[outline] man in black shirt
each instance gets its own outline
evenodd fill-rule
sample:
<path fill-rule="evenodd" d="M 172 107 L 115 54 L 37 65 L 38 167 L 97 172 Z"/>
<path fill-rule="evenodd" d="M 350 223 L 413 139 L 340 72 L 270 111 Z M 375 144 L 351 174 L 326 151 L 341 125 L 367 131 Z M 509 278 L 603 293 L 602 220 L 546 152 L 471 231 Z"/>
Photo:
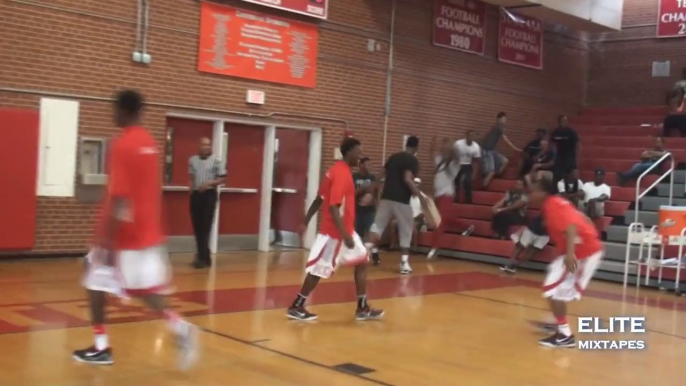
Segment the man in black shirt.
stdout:
<path fill-rule="evenodd" d="M 577 169 L 577 156 L 580 150 L 581 146 L 577 133 L 569 126 L 567 117 L 563 115 L 558 117 L 558 127 L 550 134 L 551 142 L 556 146 L 556 157 L 553 169 L 554 179 L 555 184 L 564 178 L 572 171 Z"/>
<path fill-rule="evenodd" d="M 400 270 L 401 274 L 408 274 L 412 272 L 409 262 L 409 255 L 414 225 L 414 218 L 410 201 L 413 195 L 419 197 L 422 207 L 426 207 L 426 197 L 422 194 L 414 183 L 414 179 L 418 172 L 419 165 L 415 156 L 419 142 L 418 137 L 412 136 L 407 139 L 406 150 L 392 155 L 385 165 L 385 181 L 380 201 L 377 209 L 374 223 L 371 228 L 368 249 L 377 246 L 381 236 L 388 225 L 393 216 L 396 221 L 399 233 L 399 242 L 401 249 L 401 257 Z M 379 264 L 378 256 L 374 261 L 375 266 Z"/>
<path fill-rule="evenodd" d="M 359 171 L 353 174 L 353 178 L 356 190 L 356 207 L 355 230 L 361 237 L 366 238 L 369 231 L 374 221 L 376 209 L 377 187 L 376 176 L 369 171 L 370 161 L 369 157 L 362 157 L 359 162 Z M 371 250 L 373 261 L 378 260 L 378 250 L 374 246 Z"/>

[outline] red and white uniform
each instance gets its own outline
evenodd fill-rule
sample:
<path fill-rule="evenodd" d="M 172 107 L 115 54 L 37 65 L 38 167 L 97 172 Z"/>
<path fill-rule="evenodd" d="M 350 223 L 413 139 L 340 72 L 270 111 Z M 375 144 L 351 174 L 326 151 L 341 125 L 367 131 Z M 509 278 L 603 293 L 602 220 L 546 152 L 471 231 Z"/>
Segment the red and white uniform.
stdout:
<path fill-rule="evenodd" d="M 306 272 L 315 276 L 326 278 L 330 277 L 339 265 L 355 265 L 368 262 L 367 252 L 360 237 L 354 232 L 355 218 L 355 187 L 350 166 L 342 161 L 337 161 L 327 172 L 318 193 L 322 200 L 322 220 L 320 228 L 310 253 L 306 267 Z M 352 249 L 346 247 L 329 211 L 330 205 L 340 205 L 340 212 L 344 228 L 353 238 L 355 245 Z"/>
<path fill-rule="evenodd" d="M 158 149 L 152 135 L 142 127 L 126 127 L 120 137 L 112 142 L 109 153 L 109 183 L 100 228 L 101 233 L 110 214 L 111 207 L 110 203 L 114 198 L 126 200 L 128 211 L 120 219 L 119 227 L 113 237 L 113 246 L 116 251 L 115 260 L 116 274 L 125 293 L 132 295 L 167 292 L 171 273 L 161 221 L 161 203 L 162 193 L 161 168 Z M 93 290 L 97 285 L 88 286 L 88 278 L 85 285 Z"/>
<path fill-rule="evenodd" d="M 543 285 L 544 296 L 563 301 L 579 300 L 589 283 L 600 263 L 604 253 L 603 246 L 599 238 L 598 232 L 593 224 L 566 199 L 556 196 L 552 196 L 547 199 L 542 207 L 542 214 L 548 234 L 561 255 L 548 265 L 548 272 Z M 564 261 L 567 251 L 567 230 L 570 225 L 575 225 L 577 236 L 575 242 L 574 253 L 578 261 L 576 272 L 572 274 L 567 271 Z"/>

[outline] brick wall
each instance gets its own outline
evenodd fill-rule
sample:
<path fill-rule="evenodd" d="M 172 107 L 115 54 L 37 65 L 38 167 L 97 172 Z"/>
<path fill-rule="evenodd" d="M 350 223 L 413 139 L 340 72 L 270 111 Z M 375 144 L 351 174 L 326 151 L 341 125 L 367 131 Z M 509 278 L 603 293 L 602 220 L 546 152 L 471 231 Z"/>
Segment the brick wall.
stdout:
<path fill-rule="evenodd" d="M 6 53 L 0 63 L 0 87 L 82 95 L 80 134 L 115 134 L 111 124 L 108 98 L 120 87 L 133 87 L 141 90 L 152 104 L 143 122 L 162 140 L 166 112 L 180 110 L 170 105 L 184 105 L 218 113 L 228 110 L 257 113 L 284 112 L 330 117 L 348 120 L 356 136 L 362 140 L 364 150 L 378 166 L 382 152 L 389 33 L 391 24 L 391 0 L 331 0 L 329 21 L 320 22 L 320 37 L 317 88 L 307 89 L 197 73 L 196 62 L 199 15 L 199 2 L 191 0 L 151 0 L 149 48 L 152 58 L 151 66 L 136 65 L 130 59 L 135 43 L 136 0 L 109 0 L 104 7 L 100 1 L 80 0 L 6 0 L 0 3 L 0 12 L 4 17 L 0 27 L 0 52 Z M 502 109 L 510 114 L 511 138 L 522 145 L 536 127 L 553 125 L 557 113 L 576 114 L 582 106 L 587 58 L 584 43 L 573 37 L 546 33 L 544 71 L 536 71 L 496 62 L 497 8 L 489 11 L 486 55 L 482 57 L 431 46 L 430 42 L 432 2 L 427 0 L 398 0 L 396 20 L 392 107 L 388 129 L 387 154 L 401 149 L 403 134 L 417 134 L 424 143 L 420 151 L 421 177 L 429 182 L 432 175 L 426 148 L 432 136 L 460 136 L 467 128 L 483 132 L 493 123 L 495 114 Z M 78 203 L 71 199 L 39 198 L 37 241 L 34 253 L 82 251 L 90 240 L 98 206 Z M 333 148 L 341 138 L 343 125 L 318 122 L 324 129 L 324 167 L 330 165 Z M 0 91 L 0 106 L 37 108 L 39 95 Z M 257 87 L 267 92 L 267 104 L 257 108 L 244 105 L 245 92 L 248 87 Z M 306 19 L 234 0 L 223 3 L 313 22 Z M 366 49 L 369 37 L 382 41 L 382 50 L 370 54 Z"/>
<path fill-rule="evenodd" d="M 686 38 L 655 39 L 659 0 L 624 0 L 623 32 L 603 34 L 592 37 L 590 56 L 590 62 L 587 103 L 592 106 L 615 106 L 660 105 L 665 103 L 665 94 L 680 77 L 682 68 L 686 66 Z M 660 61 L 671 60 L 671 78 L 653 78 L 651 74 L 653 60 Z"/>

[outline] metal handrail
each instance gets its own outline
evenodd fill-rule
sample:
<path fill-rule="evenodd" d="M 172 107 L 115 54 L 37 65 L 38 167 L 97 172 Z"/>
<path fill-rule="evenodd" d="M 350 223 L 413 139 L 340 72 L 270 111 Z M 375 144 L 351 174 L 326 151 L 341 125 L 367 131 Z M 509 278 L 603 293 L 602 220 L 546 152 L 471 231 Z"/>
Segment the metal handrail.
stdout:
<path fill-rule="evenodd" d="M 638 222 L 640 208 L 639 201 L 651 190 L 664 179 L 668 176 L 672 174 L 675 168 L 674 158 L 671 152 L 668 152 L 655 162 L 638 177 L 636 184 L 636 200 L 635 217 L 634 222 Z M 668 158 L 671 160 L 670 169 L 667 171 L 642 193 L 640 193 L 640 185 L 642 178 Z M 673 196 L 673 192 L 674 178 L 670 178 L 669 205 L 672 206 Z"/>

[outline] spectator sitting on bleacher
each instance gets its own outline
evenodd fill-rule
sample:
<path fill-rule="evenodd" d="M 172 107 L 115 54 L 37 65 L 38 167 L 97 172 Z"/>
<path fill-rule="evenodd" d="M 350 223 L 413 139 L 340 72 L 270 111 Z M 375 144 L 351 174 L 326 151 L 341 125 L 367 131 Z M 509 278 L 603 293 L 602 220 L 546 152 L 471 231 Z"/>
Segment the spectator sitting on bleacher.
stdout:
<path fill-rule="evenodd" d="M 609 200 L 611 196 L 611 189 L 608 185 L 604 183 L 605 172 L 601 169 L 597 169 L 595 172 L 595 176 L 594 181 L 585 183 L 583 188 L 585 195 L 585 212 L 587 216 L 594 220 L 604 217 L 604 211 L 605 201 Z"/>
<path fill-rule="evenodd" d="M 555 162 L 555 153 L 552 149 L 547 139 L 540 140 L 540 151 L 534 158 L 532 167 L 529 174 L 525 175 L 526 186 L 530 187 L 533 180 L 537 180 L 542 178 L 553 179 L 553 174 L 552 169 Z"/>
<path fill-rule="evenodd" d="M 618 172 L 617 174 L 620 185 L 624 185 L 628 181 L 638 177 L 656 163 L 666 152 L 663 147 L 663 137 L 656 137 L 654 141 L 654 148 L 642 152 L 641 157 L 641 161 L 635 164 L 626 172 Z"/>
<path fill-rule="evenodd" d="M 512 234 L 512 239 L 515 243 L 515 247 L 509 264 L 500 267 L 500 270 L 512 274 L 516 273 L 517 268 L 520 264 L 530 260 L 540 253 L 546 246 L 549 241 L 549 237 L 544 226 L 542 217 L 539 215 L 529 222 L 528 226 Z"/>
<path fill-rule="evenodd" d="M 557 186 L 559 194 L 563 197 L 572 202 L 575 207 L 579 207 L 579 203 L 584 199 L 585 194 L 583 188 L 583 182 L 579 178 L 578 168 L 569 173 L 563 180 L 559 181 Z"/>
<path fill-rule="evenodd" d="M 493 207 L 492 229 L 497 239 L 507 239 L 510 227 L 525 224 L 528 199 L 524 191 L 524 181 L 518 180 L 514 189 L 508 191 L 502 199 L 497 203 Z"/>
<path fill-rule="evenodd" d="M 532 168 L 535 163 L 536 158 L 541 151 L 541 142 L 546 138 L 547 130 L 540 128 L 536 130 L 535 137 L 527 144 L 523 150 L 522 155 L 523 160 L 522 165 L 520 169 L 520 178 L 523 178 L 531 172 Z"/>

